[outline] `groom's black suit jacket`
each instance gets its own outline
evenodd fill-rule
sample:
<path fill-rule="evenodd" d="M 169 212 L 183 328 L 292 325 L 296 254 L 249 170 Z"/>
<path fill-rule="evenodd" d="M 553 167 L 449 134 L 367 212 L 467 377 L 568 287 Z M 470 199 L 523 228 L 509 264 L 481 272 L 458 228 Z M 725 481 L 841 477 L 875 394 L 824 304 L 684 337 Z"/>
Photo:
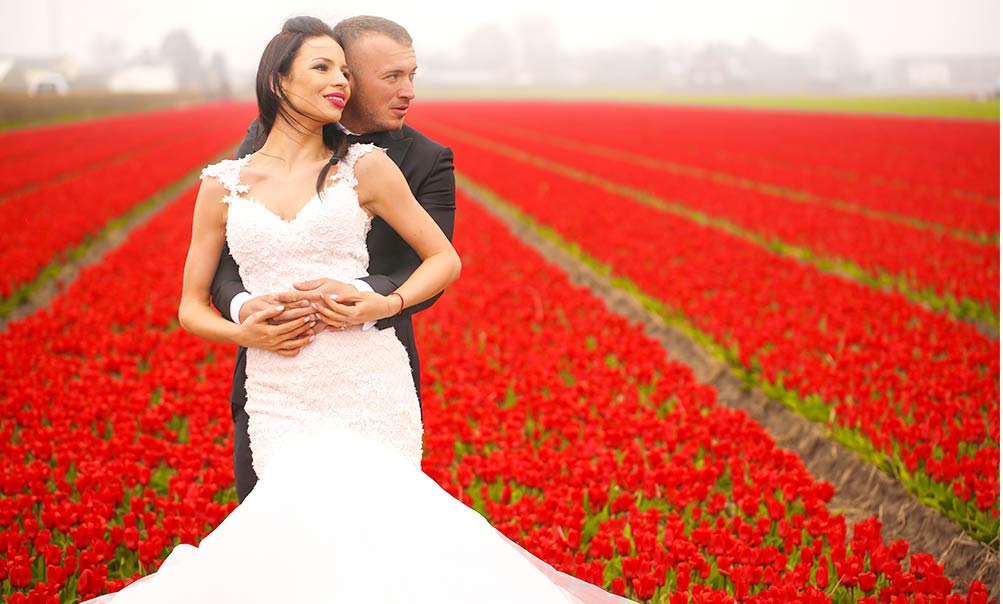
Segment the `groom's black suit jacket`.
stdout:
<path fill-rule="evenodd" d="M 387 154 L 400 168 L 419 204 L 426 210 L 448 238 L 452 239 L 455 208 L 455 185 L 452 153 L 450 149 L 430 139 L 406 124 L 401 130 L 369 134 L 362 139 L 385 149 Z M 417 268 L 422 259 L 383 219 L 374 216 L 366 241 L 370 259 L 369 276 L 359 277 L 380 294 L 387 295 L 401 285 Z M 238 351 L 234 373 L 231 396 L 231 410 L 235 423 L 235 468 L 238 480 L 238 494 L 241 500 L 253 485 L 253 480 L 248 484 L 247 471 L 253 477 L 248 450 L 244 462 L 239 448 L 247 444 L 246 425 L 243 408 L 246 401 L 246 350 L 242 346 Z M 238 293 L 246 291 L 240 279 L 237 266 L 225 245 L 211 288 L 212 302 L 222 315 L 230 320 L 230 302 Z M 416 390 L 420 395 L 418 351 L 415 345 L 412 315 L 430 306 L 437 300 L 437 296 L 425 302 L 408 308 L 400 315 L 380 320 L 375 327 L 382 329 L 393 326 L 399 339 L 407 349 Z M 256 121 L 251 124 L 236 156 L 242 157 L 256 150 L 260 127 Z M 315 275 L 319 278 L 329 275 Z"/>

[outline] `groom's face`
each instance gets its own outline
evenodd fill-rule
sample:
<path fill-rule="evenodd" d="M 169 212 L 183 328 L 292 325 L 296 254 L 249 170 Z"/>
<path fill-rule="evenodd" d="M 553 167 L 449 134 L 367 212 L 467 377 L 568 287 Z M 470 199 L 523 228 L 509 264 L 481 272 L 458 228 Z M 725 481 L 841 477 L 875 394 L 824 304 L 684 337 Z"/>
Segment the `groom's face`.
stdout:
<path fill-rule="evenodd" d="M 397 130 L 401 128 L 411 102 L 415 97 L 413 82 L 417 67 L 414 46 L 401 44 L 383 35 L 371 34 L 353 42 L 346 50 L 346 56 L 351 72 L 351 99 L 343 114 L 342 123 L 347 128 L 359 134 L 378 131 Z"/>

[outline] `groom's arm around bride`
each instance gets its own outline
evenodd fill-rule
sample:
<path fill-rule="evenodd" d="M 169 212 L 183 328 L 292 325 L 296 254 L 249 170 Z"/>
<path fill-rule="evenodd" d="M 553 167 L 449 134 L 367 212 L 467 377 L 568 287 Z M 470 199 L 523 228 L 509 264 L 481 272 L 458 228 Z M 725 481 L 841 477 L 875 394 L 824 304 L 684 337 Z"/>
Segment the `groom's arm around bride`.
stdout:
<path fill-rule="evenodd" d="M 455 208 L 455 185 L 452 151 L 402 123 L 414 97 L 413 79 L 416 68 L 416 59 L 410 36 L 400 25 L 378 17 L 352 17 L 334 27 L 351 71 L 351 95 L 343 113 L 341 125 L 351 133 L 361 135 L 352 141 L 371 142 L 384 149 L 401 170 L 414 196 L 448 238 L 452 239 Z M 360 289 L 370 289 L 385 296 L 394 291 L 416 270 L 422 259 L 383 219 L 374 218 L 367 240 L 370 261 L 368 274 L 346 284 L 321 274 L 314 280 L 297 284 L 297 292 L 272 292 L 252 298 L 241 282 L 237 265 L 225 246 L 211 288 L 212 303 L 222 315 L 232 321 L 240 322 L 252 313 L 286 302 L 287 310 L 272 321 L 300 320 L 311 313 L 310 306 L 300 307 L 295 301 L 333 294 L 343 296 Z M 251 466 L 251 454 L 247 431 L 245 379 L 246 350 L 238 349 L 231 396 L 231 411 L 234 422 L 234 462 L 239 500 L 247 496 L 257 479 Z M 380 320 L 375 328 L 395 327 L 396 334 L 408 352 L 414 384 L 420 399 L 419 362 L 411 317 L 435 302 L 436 297 L 407 309 L 400 315 Z M 236 156 L 241 157 L 254 151 L 263 142 L 256 120 L 250 126 Z M 292 355 L 310 333 L 291 332 Z"/>

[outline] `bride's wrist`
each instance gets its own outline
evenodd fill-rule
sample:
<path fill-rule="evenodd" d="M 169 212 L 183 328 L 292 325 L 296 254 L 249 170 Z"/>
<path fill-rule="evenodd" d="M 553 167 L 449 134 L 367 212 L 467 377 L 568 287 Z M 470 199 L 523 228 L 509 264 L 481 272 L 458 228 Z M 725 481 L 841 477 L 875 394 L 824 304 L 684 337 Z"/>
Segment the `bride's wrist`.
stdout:
<path fill-rule="evenodd" d="M 387 295 L 388 306 L 389 314 L 386 316 L 396 316 L 402 313 L 404 306 L 404 300 L 402 295 L 395 291 Z"/>
<path fill-rule="evenodd" d="M 245 348 L 248 347 L 248 341 L 245 337 L 247 332 L 245 324 L 240 323 L 231 323 L 230 332 L 229 336 L 233 343 Z"/>

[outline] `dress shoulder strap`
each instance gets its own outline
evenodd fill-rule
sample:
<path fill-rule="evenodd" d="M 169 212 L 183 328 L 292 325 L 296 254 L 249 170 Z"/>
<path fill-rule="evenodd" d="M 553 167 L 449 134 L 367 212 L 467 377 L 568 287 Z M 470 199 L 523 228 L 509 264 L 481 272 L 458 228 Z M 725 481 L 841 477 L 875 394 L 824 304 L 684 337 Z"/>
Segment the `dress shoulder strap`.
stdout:
<path fill-rule="evenodd" d="M 240 178 L 241 170 L 250 158 L 249 155 L 235 160 L 225 159 L 215 164 L 211 164 L 203 169 L 201 175 L 201 179 L 214 178 L 218 180 L 229 194 L 221 201 L 228 203 L 235 197 L 248 192 L 249 186 L 241 183 Z"/>
<path fill-rule="evenodd" d="M 338 162 L 336 172 L 330 177 L 343 180 L 349 184 L 353 188 L 357 186 L 358 182 L 355 176 L 354 167 L 359 158 L 377 149 L 382 149 L 373 143 L 356 143 L 349 146 L 344 157 Z"/>

